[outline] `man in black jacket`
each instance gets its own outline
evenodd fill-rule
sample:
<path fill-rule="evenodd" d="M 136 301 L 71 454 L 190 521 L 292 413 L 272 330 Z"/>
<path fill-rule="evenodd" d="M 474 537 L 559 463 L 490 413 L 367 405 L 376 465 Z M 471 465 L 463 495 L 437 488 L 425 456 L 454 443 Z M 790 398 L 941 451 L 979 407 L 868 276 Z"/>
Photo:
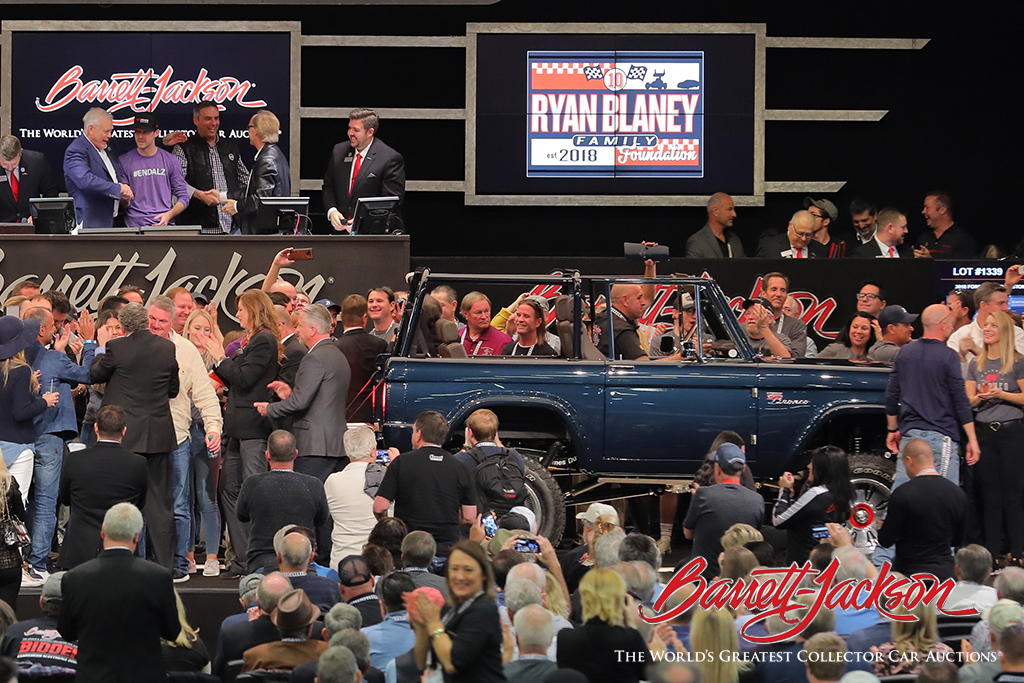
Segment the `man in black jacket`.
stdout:
<path fill-rule="evenodd" d="M 378 115 L 371 109 L 356 109 L 349 114 L 348 141 L 336 145 L 333 150 L 323 182 L 323 203 L 332 227 L 337 231 L 346 232 L 351 230 L 354 213 L 358 199 L 364 197 L 397 196 L 401 203 L 404 199 L 405 187 L 405 169 L 402 155 L 375 137 L 380 124 Z"/>
<path fill-rule="evenodd" d="M 60 477 L 59 502 L 70 507 L 70 518 L 58 562 L 59 567 L 70 569 L 96 557 L 103 545 L 100 533 L 103 516 L 114 504 L 127 501 L 141 508 L 145 505 L 147 485 L 147 459 L 121 448 L 121 441 L 126 430 L 125 412 L 119 405 L 102 406 L 96 416 L 95 430 L 98 440 L 92 448 L 70 453 L 65 457 Z"/>
<path fill-rule="evenodd" d="M 248 183 L 249 173 L 241 158 L 237 141 L 219 136 L 220 121 L 218 104 L 207 100 L 196 104 L 193 110 L 193 120 L 196 126 L 196 133 L 190 137 L 184 132 L 172 133 L 164 138 L 163 143 L 168 146 L 175 145 L 173 150 L 182 166 L 186 181 L 195 191 L 187 208 L 176 218 L 179 225 L 201 225 L 203 234 L 230 234 L 233 230 L 233 218 L 219 210 L 219 206 L 229 199 L 237 199 L 241 197 Z"/>
<path fill-rule="evenodd" d="M 137 508 L 129 503 L 119 503 L 106 512 L 102 525 L 103 551 L 100 556 L 68 572 L 62 582 L 62 605 L 57 627 L 65 639 L 78 642 L 78 663 L 76 679 L 78 683 L 126 683 L 166 680 L 167 672 L 160 652 L 160 639 L 175 640 L 181 630 L 170 571 L 134 556 L 143 525 L 142 516 Z"/>
<path fill-rule="evenodd" d="M 877 229 L 873 239 L 855 248 L 851 253 L 851 257 L 864 258 L 913 258 L 913 251 L 903 243 L 908 232 L 906 216 L 894 208 L 886 208 L 879 212 L 876 221 Z"/>
<path fill-rule="evenodd" d="M 146 457 L 148 470 L 148 487 L 145 510 L 151 552 L 158 563 L 170 569 L 173 563 L 174 529 L 170 453 L 177 445 L 168 399 L 177 396 L 179 388 L 178 368 L 173 342 L 149 333 L 147 311 L 141 304 L 128 304 L 121 309 L 118 318 L 127 336 L 112 341 L 106 328 L 101 327 L 98 333 L 99 346 L 91 368 L 92 383 L 107 382 L 102 405 L 118 405 L 124 408 L 126 415 L 126 431 L 122 443 L 126 449 Z"/>
<path fill-rule="evenodd" d="M 18 138 L 13 136 L 4 136 L 0 141 L 0 209 L 0 223 L 15 223 L 30 217 L 31 211 L 29 199 L 39 197 L 56 197 L 59 190 L 58 181 L 49 164 L 42 153 L 23 149 Z"/>
<path fill-rule="evenodd" d="M 341 320 L 343 331 L 335 340 L 335 344 L 344 354 L 349 364 L 351 374 L 346 403 L 346 415 L 349 422 L 372 422 L 372 404 L 369 398 L 372 390 L 371 379 L 376 371 L 376 360 L 379 355 L 386 352 L 388 344 L 385 340 L 370 334 L 366 331 L 367 309 L 367 299 L 361 295 L 353 294 L 343 300 L 341 306 Z"/>

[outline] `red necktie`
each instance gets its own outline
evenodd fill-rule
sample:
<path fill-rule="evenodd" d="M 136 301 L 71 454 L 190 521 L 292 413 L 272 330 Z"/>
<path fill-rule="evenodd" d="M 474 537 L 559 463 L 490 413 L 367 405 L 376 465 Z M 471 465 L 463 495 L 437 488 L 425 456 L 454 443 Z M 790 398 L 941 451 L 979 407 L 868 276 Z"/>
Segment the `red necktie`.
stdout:
<path fill-rule="evenodd" d="M 13 171 L 11 171 L 10 187 L 13 197 L 15 204 L 17 204 L 19 199 L 19 182 L 17 174 Z"/>
<path fill-rule="evenodd" d="M 894 247 L 890 246 L 889 249 L 889 258 L 895 258 L 895 252 Z"/>
<path fill-rule="evenodd" d="M 800 249 L 794 249 L 795 253 L 795 258 L 802 258 L 802 250 Z"/>
<path fill-rule="evenodd" d="M 362 153 L 357 153 L 353 168 L 351 181 L 350 186 L 349 195 L 351 196 L 355 181 L 359 171 L 361 163 Z"/>

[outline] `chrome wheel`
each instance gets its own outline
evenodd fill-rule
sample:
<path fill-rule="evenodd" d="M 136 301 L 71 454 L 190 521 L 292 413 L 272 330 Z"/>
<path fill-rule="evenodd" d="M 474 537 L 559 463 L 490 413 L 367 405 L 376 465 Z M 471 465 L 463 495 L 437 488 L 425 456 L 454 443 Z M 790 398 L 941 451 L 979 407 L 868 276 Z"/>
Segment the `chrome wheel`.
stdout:
<path fill-rule="evenodd" d="M 847 525 L 852 537 L 854 546 L 866 553 L 872 553 L 878 544 L 877 522 L 879 518 L 884 518 L 891 490 L 887 485 L 873 478 L 854 478 L 850 481 L 854 488 L 854 497 L 851 503 L 851 513 Z"/>

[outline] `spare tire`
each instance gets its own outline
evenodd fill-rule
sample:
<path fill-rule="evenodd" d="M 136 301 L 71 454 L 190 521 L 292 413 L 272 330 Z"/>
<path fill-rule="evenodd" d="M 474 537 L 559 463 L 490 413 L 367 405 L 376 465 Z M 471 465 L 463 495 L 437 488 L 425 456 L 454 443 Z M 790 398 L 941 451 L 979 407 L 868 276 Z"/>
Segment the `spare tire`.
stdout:
<path fill-rule="evenodd" d="M 851 504 L 851 514 L 847 525 L 850 530 L 855 546 L 867 553 L 873 552 L 878 543 L 877 536 L 877 520 L 885 516 L 895 474 L 896 460 L 880 454 L 859 453 L 850 455 L 848 459 L 854 491 L 854 498 Z"/>
<path fill-rule="evenodd" d="M 566 508 L 563 492 L 551 473 L 536 458 L 524 455 L 526 470 L 526 498 L 524 505 L 536 514 L 538 525 L 538 533 L 546 538 L 556 547 L 564 532 L 566 521 Z"/>

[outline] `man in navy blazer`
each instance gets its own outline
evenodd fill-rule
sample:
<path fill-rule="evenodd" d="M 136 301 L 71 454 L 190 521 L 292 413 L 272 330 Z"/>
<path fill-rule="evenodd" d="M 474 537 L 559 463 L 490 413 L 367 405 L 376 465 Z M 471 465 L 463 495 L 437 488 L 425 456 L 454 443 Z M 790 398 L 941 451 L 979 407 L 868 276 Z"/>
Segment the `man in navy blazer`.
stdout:
<path fill-rule="evenodd" d="M 113 226 L 115 217 L 121 212 L 120 201 L 133 199 L 133 194 L 126 177 L 117 160 L 107 153 L 107 144 L 113 131 L 113 119 L 109 112 L 97 107 L 89 110 L 83 118 L 84 133 L 70 144 L 65 153 L 64 164 L 65 181 L 69 195 L 74 198 L 77 224 L 81 228 L 108 228 Z"/>

